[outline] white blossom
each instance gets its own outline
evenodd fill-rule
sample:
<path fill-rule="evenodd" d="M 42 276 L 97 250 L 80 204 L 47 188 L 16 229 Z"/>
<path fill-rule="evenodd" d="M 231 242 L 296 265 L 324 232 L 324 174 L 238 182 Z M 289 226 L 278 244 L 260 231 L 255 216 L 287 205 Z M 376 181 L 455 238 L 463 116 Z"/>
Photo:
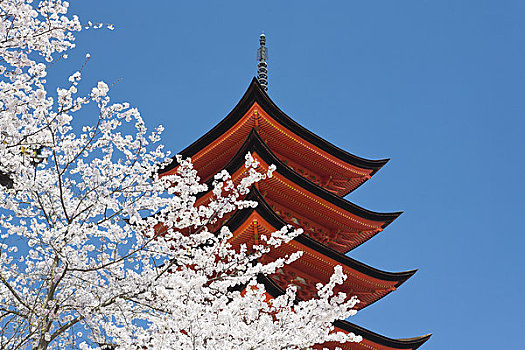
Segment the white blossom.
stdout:
<path fill-rule="evenodd" d="M 336 267 L 330 282 L 317 286 L 319 298 L 296 303 L 294 287 L 288 288 L 283 296 L 267 301 L 264 286 L 256 282 L 258 274 L 269 274 L 301 257 L 301 251 L 268 264 L 256 263 L 261 255 L 297 236 L 301 231 L 286 227 L 262 239 L 252 252 L 245 245 L 236 251 L 228 242 L 233 233 L 225 226 L 217 233 L 209 231 L 208 226 L 238 208 L 254 207 L 256 203 L 242 200 L 252 184 L 271 176 L 275 166 L 262 174 L 253 155 L 246 155 L 246 176 L 236 185 L 226 170 L 216 174 L 211 188 L 202 183 L 190 160 L 177 156 L 178 168 L 173 175 L 158 178 L 159 169 L 170 163 L 170 155 L 159 142 L 163 127 L 148 132 L 140 113 L 128 103 L 111 102 L 108 84 L 100 81 L 88 96 L 78 95 L 78 86 L 82 78 L 82 69 L 64 78 L 62 87 L 51 89 L 46 80 L 49 65 L 56 63 L 75 47 L 75 34 L 85 27 L 96 29 L 103 25 L 89 22 L 83 25 L 77 16 L 67 14 L 69 3 L 61 0 L 0 0 L 0 75 L 0 349 L 95 349 L 107 344 L 122 349 L 306 349 L 326 341 L 361 341 L 357 335 L 333 332 L 332 321 L 352 316 L 357 299 L 332 292 L 345 278 L 341 267 Z M 78 127 L 71 123 L 87 104 L 95 104 L 98 109 L 90 124 Z M 204 205 L 196 205 L 197 194 L 211 190 L 213 198 Z"/>

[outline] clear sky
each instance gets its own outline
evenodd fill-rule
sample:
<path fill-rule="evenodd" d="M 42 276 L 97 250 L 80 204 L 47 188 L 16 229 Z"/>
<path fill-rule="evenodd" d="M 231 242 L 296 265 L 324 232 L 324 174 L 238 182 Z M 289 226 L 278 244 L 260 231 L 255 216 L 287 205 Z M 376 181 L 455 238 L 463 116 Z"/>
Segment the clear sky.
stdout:
<path fill-rule="evenodd" d="M 406 211 L 392 225 L 349 255 L 382 270 L 397 271 L 419 268 L 418 273 L 395 292 L 358 313 L 351 321 L 389 337 L 399 338 L 435 334 L 421 349 L 515 349 L 523 347 L 525 270 L 524 206 L 524 179 L 525 1 L 444 0 L 382 1 L 158 1 L 71 1 L 71 10 L 87 21 L 114 23 L 116 30 L 87 31 L 78 36 L 78 45 L 66 63 L 55 68 L 59 74 L 78 68 L 87 51 L 93 56 L 85 71 L 88 82 L 120 80 L 111 93 L 116 100 L 126 100 L 137 106 L 151 127 L 162 123 L 166 129 L 164 144 L 177 153 L 220 121 L 238 102 L 256 71 L 255 57 L 260 31 L 266 32 L 269 51 L 269 95 L 282 110 L 307 128 L 345 150 L 365 158 L 392 158 L 376 176 L 346 198 L 374 211 Z"/>

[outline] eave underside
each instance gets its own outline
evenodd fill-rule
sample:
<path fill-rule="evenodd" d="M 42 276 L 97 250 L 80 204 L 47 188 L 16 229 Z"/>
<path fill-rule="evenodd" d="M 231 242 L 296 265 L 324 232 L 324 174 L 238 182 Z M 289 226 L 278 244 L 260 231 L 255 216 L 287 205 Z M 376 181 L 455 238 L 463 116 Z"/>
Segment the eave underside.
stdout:
<path fill-rule="evenodd" d="M 359 310 L 378 300 L 393 291 L 414 274 L 415 270 L 396 273 L 387 272 L 375 269 L 327 247 L 303 234 L 297 237 L 290 242 L 272 250 L 262 261 L 266 263 L 301 250 L 305 254 L 297 261 L 277 271 L 271 278 L 284 289 L 291 284 L 296 285 L 301 299 L 306 300 L 316 296 L 317 291 L 315 287 L 317 283 L 327 283 L 336 265 L 341 265 L 348 277 L 347 281 L 336 290 L 342 292 L 350 296 L 355 295 L 362 301 L 356 306 Z M 254 189 L 247 199 L 258 202 L 256 209 L 245 209 L 237 211 L 225 224 L 234 232 L 233 245 L 238 246 L 243 243 L 249 246 L 260 243 L 260 236 L 268 235 L 284 226 L 285 222 L 271 209 L 258 192 Z"/>

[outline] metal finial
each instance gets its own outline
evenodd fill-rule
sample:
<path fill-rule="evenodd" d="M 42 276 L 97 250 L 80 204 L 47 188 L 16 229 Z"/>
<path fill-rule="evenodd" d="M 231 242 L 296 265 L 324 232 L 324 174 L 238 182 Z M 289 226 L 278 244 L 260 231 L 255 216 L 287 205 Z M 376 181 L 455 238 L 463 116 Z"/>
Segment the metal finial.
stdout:
<path fill-rule="evenodd" d="M 267 65 L 266 61 L 268 58 L 268 48 L 265 46 L 266 42 L 266 38 L 263 32 L 260 36 L 260 46 L 257 52 L 258 70 L 257 74 L 257 78 L 260 84 L 266 92 L 268 89 L 268 84 Z"/>

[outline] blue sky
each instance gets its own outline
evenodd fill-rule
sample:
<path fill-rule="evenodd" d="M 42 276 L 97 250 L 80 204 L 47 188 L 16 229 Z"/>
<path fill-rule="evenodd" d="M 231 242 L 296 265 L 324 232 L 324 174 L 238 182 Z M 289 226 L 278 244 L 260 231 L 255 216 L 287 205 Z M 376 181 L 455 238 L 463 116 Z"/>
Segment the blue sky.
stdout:
<path fill-rule="evenodd" d="M 71 10 L 85 20 L 115 24 L 116 30 L 87 31 L 78 35 L 78 45 L 66 63 L 55 68 L 58 75 L 78 69 L 87 51 L 93 56 L 85 71 L 87 85 L 100 80 L 111 82 L 121 79 L 111 92 L 115 100 L 126 100 L 137 106 L 151 127 L 162 123 L 166 129 L 164 143 L 175 152 L 185 148 L 223 118 L 239 100 L 256 71 L 255 57 L 260 31 L 266 32 L 269 51 L 269 95 L 287 114 L 317 134 L 349 152 L 368 158 L 391 158 L 390 162 L 367 183 L 346 198 L 374 211 L 406 211 L 387 229 L 349 255 L 373 266 L 394 272 L 419 267 L 418 273 L 394 293 L 358 313 L 351 321 L 392 338 L 411 337 L 431 332 L 435 335 L 421 349 L 473 349 L 518 348 L 525 325 L 523 294 L 525 287 L 524 229 L 522 223 L 525 167 L 524 161 L 525 1 L 448 0 L 307 2 L 303 1 L 91 1 L 71 1 Z"/>

